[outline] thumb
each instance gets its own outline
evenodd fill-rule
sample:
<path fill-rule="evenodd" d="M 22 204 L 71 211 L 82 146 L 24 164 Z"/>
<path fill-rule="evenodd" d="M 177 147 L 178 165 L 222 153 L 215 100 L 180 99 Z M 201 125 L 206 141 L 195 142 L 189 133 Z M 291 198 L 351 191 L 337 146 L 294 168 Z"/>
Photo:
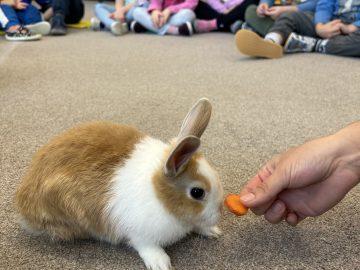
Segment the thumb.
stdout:
<path fill-rule="evenodd" d="M 240 195 L 240 199 L 244 205 L 250 208 L 254 208 L 257 213 L 255 214 L 263 214 L 270 206 L 277 197 L 280 192 L 287 187 L 287 182 L 285 175 L 278 168 L 271 173 L 266 166 L 251 180 L 251 186 L 250 184 L 242 191 Z"/>

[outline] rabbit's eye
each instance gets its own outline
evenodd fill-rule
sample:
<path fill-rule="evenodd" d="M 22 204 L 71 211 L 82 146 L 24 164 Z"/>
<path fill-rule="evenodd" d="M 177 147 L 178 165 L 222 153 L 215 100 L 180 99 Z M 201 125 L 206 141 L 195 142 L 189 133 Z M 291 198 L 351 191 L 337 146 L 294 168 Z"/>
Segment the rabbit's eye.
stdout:
<path fill-rule="evenodd" d="M 201 188 L 199 188 L 195 187 L 190 190 L 190 193 L 191 197 L 197 200 L 199 200 L 203 199 L 205 195 L 205 191 Z"/>

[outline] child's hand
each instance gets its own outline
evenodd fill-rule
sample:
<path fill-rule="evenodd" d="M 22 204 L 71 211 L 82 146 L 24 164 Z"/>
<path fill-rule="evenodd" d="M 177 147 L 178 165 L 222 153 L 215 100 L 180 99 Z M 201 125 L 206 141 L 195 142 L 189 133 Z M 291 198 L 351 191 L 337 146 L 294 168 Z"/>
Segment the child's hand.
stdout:
<path fill-rule="evenodd" d="M 337 20 L 334 20 L 325 24 L 321 23 L 318 23 L 316 26 L 316 33 L 321 37 L 325 39 L 331 38 L 333 37 L 341 34 L 341 24 L 342 26 L 341 20 Z"/>
<path fill-rule="evenodd" d="M 0 2 L 3 4 L 9 5 L 16 9 L 21 10 L 25 9 L 28 5 L 28 4 L 23 2 L 20 0 L 4 0 Z"/>
<path fill-rule="evenodd" d="M 358 30 L 358 27 L 352 24 L 347 24 L 349 25 L 343 24 L 341 24 L 340 29 L 341 33 L 344 35 L 348 35 Z"/>
<path fill-rule="evenodd" d="M 166 24 L 169 19 L 170 15 L 171 15 L 171 11 L 167 8 L 166 8 L 162 11 L 163 19 L 163 24 Z"/>
<path fill-rule="evenodd" d="M 163 16 L 161 11 L 157 10 L 153 10 L 151 14 L 151 17 L 153 24 L 155 28 L 160 28 L 162 25 L 162 18 Z"/>
<path fill-rule="evenodd" d="M 260 4 L 259 4 L 256 10 L 257 15 L 261 17 L 267 16 L 266 15 L 266 13 L 269 8 L 268 4 L 266 3 L 262 3 Z"/>
<path fill-rule="evenodd" d="M 110 14 L 110 18 L 115 19 L 113 20 L 117 20 L 121 22 L 125 22 L 125 16 L 126 12 L 124 7 L 121 7 L 123 8 L 117 10 L 114 12 Z"/>
<path fill-rule="evenodd" d="M 293 5 L 291 6 L 274 6 L 269 8 L 265 11 L 265 15 L 269 16 L 273 19 L 275 20 L 276 19 L 283 13 L 289 11 L 297 11 L 297 6 Z"/>

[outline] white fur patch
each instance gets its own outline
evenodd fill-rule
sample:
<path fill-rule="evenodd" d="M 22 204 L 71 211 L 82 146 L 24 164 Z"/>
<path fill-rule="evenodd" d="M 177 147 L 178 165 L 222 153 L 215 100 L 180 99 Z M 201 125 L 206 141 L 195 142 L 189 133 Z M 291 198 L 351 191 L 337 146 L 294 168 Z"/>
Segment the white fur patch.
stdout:
<path fill-rule="evenodd" d="M 211 191 L 207 198 L 206 197 L 207 202 L 206 206 L 202 214 L 202 222 L 203 222 L 202 226 L 206 227 L 210 227 L 216 225 L 220 217 L 221 212 L 220 208 L 223 202 L 223 189 L 217 173 L 209 164 L 204 158 L 198 160 L 199 167 L 198 168 L 198 174 L 202 175 L 208 179 L 211 187 Z"/>
<path fill-rule="evenodd" d="M 163 246 L 175 242 L 184 236 L 190 229 L 183 226 L 175 218 L 166 211 L 155 195 L 155 191 L 152 182 L 152 178 L 155 172 L 161 168 L 164 152 L 167 149 L 168 145 L 156 139 L 150 137 L 146 137 L 137 144 L 134 151 L 122 167 L 118 168 L 112 180 L 111 194 L 111 198 L 106 208 L 110 221 L 112 227 L 116 235 L 116 243 L 124 238 L 130 241 L 131 245 L 137 245 L 141 242 Z"/>

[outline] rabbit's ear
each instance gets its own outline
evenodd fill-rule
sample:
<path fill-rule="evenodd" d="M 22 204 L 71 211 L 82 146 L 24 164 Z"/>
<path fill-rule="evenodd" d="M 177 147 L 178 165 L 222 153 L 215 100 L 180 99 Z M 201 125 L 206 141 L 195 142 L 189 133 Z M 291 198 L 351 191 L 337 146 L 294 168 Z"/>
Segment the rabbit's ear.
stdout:
<path fill-rule="evenodd" d="M 200 138 L 193 136 L 188 136 L 180 139 L 177 143 L 174 148 L 170 153 L 166 161 L 164 168 L 164 172 L 165 176 L 170 177 L 175 177 L 181 173 L 185 168 L 194 153 L 196 152 L 200 145 Z"/>
<path fill-rule="evenodd" d="M 178 137 L 180 139 L 187 136 L 191 135 L 200 138 L 207 126 L 210 120 L 212 107 L 210 102 L 207 98 L 202 98 L 192 107 L 183 121 Z"/>

